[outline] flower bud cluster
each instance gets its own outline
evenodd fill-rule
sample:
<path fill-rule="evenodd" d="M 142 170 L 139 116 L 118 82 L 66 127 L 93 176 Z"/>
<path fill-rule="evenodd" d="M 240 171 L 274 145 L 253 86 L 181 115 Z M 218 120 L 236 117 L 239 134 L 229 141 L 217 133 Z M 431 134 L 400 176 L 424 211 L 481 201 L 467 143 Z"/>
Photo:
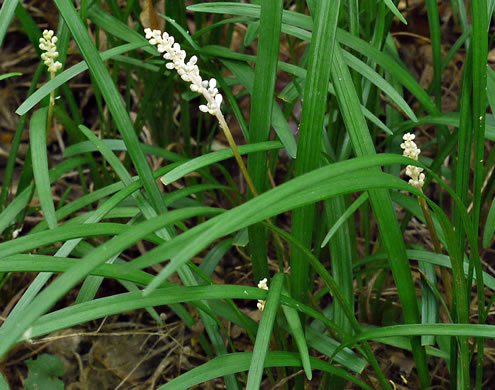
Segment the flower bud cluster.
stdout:
<path fill-rule="evenodd" d="M 404 142 L 399 146 L 404 150 L 403 155 L 412 159 L 417 160 L 421 151 L 417 146 L 414 141 L 415 135 L 410 133 L 406 133 L 403 137 Z M 409 184 L 413 185 L 417 189 L 421 190 L 424 185 L 425 176 L 422 172 L 423 168 L 411 165 L 406 166 L 406 175 L 410 176 Z"/>
<path fill-rule="evenodd" d="M 45 52 L 41 54 L 41 58 L 44 62 L 44 63 L 48 68 L 48 72 L 55 73 L 62 68 L 62 64 L 55 60 L 59 55 L 56 46 L 58 39 L 54 34 L 54 30 L 43 30 L 43 37 L 39 39 L 39 48 Z"/>
<path fill-rule="evenodd" d="M 207 105 L 200 105 L 199 108 L 202 112 L 207 112 L 215 116 L 220 110 L 223 98 L 216 87 L 216 80 L 213 78 L 208 81 L 201 78 L 197 64 L 197 56 L 192 56 L 186 64 L 186 52 L 182 50 L 180 44 L 175 41 L 174 37 L 165 32 L 162 33 L 160 30 L 152 30 L 148 27 L 144 32 L 151 45 L 156 45 L 159 52 L 163 53 L 163 58 L 169 61 L 165 66 L 170 70 L 175 69 L 181 78 L 185 81 L 191 83 L 190 87 L 191 91 L 201 94 L 207 99 Z"/>
<path fill-rule="evenodd" d="M 268 290 L 267 279 L 268 278 L 265 278 L 261 280 L 260 281 L 258 284 L 258 288 L 265 289 L 263 290 Z M 263 311 L 266 301 L 262 300 L 258 300 L 257 306 L 260 311 Z"/>

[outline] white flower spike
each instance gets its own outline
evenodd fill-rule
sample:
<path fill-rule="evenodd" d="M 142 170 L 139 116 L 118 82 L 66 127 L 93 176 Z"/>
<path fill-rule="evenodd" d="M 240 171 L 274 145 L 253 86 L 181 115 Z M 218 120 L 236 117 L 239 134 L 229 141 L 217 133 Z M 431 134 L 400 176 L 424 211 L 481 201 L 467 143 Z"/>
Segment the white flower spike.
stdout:
<path fill-rule="evenodd" d="M 43 30 L 43 37 L 39 39 L 39 48 L 45 52 L 41 54 L 41 58 L 46 66 L 47 66 L 50 73 L 55 73 L 62 68 L 62 64 L 55 60 L 59 55 L 56 46 L 58 39 L 54 34 L 54 30 Z"/>
<path fill-rule="evenodd" d="M 406 133 L 403 137 L 404 142 L 400 146 L 403 150 L 403 156 L 408 157 L 417 161 L 421 150 L 419 149 L 414 141 L 415 135 L 410 133 Z M 417 167 L 409 164 L 406 168 L 406 175 L 410 177 L 409 183 L 419 190 L 424 186 L 425 176 L 423 172 L 422 174 L 423 168 Z"/>
<path fill-rule="evenodd" d="M 258 288 L 266 290 L 268 290 L 267 279 L 268 278 L 265 278 L 261 280 L 260 281 L 258 284 Z M 266 301 L 262 300 L 258 300 L 257 306 L 260 311 L 263 311 Z"/>
<path fill-rule="evenodd" d="M 167 33 L 159 30 L 152 30 L 148 28 L 144 30 L 146 37 L 152 45 L 156 45 L 159 52 L 163 54 L 163 58 L 169 61 L 166 65 L 167 69 L 175 69 L 181 78 L 185 81 L 191 83 L 190 87 L 191 91 L 202 94 L 207 101 L 207 105 L 200 105 L 199 109 L 203 112 L 216 116 L 221 113 L 221 106 L 223 98 L 216 87 L 216 80 L 213 78 L 208 81 L 202 79 L 200 75 L 198 66 L 196 64 L 198 60 L 196 56 L 192 56 L 186 64 L 186 52 L 182 50 L 180 44 L 176 42 L 174 38 Z"/>
<path fill-rule="evenodd" d="M 208 81 L 201 78 L 197 64 L 197 56 L 192 56 L 186 64 L 186 52 L 182 50 L 180 44 L 176 42 L 174 38 L 167 33 L 159 30 L 152 30 L 147 27 L 144 31 L 146 37 L 151 45 L 156 45 L 159 53 L 162 53 L 163 58 L 170 62 L 165 65 L 170 70 L 175 69 L 179 75 L 184 81 L 189 82 L 191 91 L 202 94 L 207 101 L 207 105 L 200 105 L 199 108 L 202 112 L 208 113 L 216 117 L 234 154 L 236 160 L 249 188 L 254 195 L 257 195 L 256 189 L 239 152 L 234 139 L 221 110 L 221 106 L 223 99 L 217 88 L 217 81 L 213 78 Z M 164 180 L 162 177 L 162 183 L 167 184 Z"/>

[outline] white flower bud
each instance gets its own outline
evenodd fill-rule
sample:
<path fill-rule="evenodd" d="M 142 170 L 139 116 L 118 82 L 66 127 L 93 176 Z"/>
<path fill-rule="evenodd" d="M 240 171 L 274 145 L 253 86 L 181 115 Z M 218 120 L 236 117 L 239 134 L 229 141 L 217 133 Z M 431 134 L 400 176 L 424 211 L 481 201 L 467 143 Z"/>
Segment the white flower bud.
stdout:
<path fill-rule="evenodd" d="M 218 107 L 219 109 L 222 103 L 223 98 L 221 94 L 217 94 L 216 96 L 215 94 L 215 101 Z"/>
<path fill-rule="evenodd" d="M 45 52 L 41 54 L 41 58 L 44 62 L 47 67 L 49 72 L 54 73 L 61 69 L 62 65 L 59 61 L 54 61 L 59 55 L 58 51 L 57 53 L 56 43 L 58 39 L 54 34 L 53 30 L 43 30 L 43 37 L 39 39 L 39 48 Z"/>
<path fill-rule="evenodd" d="M 260 280 L 258 284 L 258 288 L 266 290 L 268 290 L 267 279 L 268 278 L 263 278 L 265 279 Z"/>
<path fill-rule="evenodd" d="M 263 278 L 265 279 L 260 280 L 258 284 L 258 288 L 266 290 L 268 290 L 267 279 L 268 278 Z M 262 300 L 258 300 L 257 307 L 261 312 L 262 310 L 263 312 L 266 301 Z"/>
<path fill-rule="evenodd" d="M 163 54 L 163 58 L 168 61 L 165 67 L 170 70 L 175 69 L 183 80 L 191 83 L 190 87 L 191 91 L 203 94 L 209 103 L 199 106 L 200 111 L 216 116 L 220 109 L 224 97 L 218 92 L 217 85 L 217 81 L 213 78 L 208 81 L 201 78 L 198 66 L 196 65 L 198 60 L 197 56 L 192 56 L 186 64 L 186 59 L 187 55 L 184 49 L 182 51 L 180 44 L 171 36 L 165 32 L 162 33 L 158 30 L 152 30 L 147 27 L 144 31 L 146 37 L 152 45 L 156 45 L 159 52 Z"/>

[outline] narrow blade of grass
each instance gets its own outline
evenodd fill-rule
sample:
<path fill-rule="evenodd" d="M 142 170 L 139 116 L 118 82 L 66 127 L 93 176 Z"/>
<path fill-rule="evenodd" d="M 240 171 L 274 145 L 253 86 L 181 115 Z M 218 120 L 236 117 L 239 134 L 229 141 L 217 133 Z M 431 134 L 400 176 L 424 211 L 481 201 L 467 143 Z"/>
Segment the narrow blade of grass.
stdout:
<path fill-rule="evenodd" d="M 299 315 L 296 309 L 283 305 L 282 308 L 285 316 L 289 325 L 292 335 L 296 343 L 305 373 L 308 380 L 312 380 L 312 372 L 309 355 L 308 349 L 305 336 Z M 290 296 L 289 292 L 284 286 L 283 289 L 284 294 Z"/>
<path fill-rule="evenodd" d="M 495 234 L 495 199 L 493 199 L 486 221 L 483 236 L 483 247 L 487 249 L 490 245 L 490 243 L 493 238 Z"/>
<path fill-rule="evenodd" d="M 22 75 L 22 73 L 16 72 L 11 72 L 13 73 L 8 73 L 0 75 L 0 81 L 3 80 L 4 80 L 11 77 L 20 76 Z"/>
<path fill-rule="evenodd" d="M 271 124 L 280 140 L 286 149 L 290 157 L 295 158 L 297 151 L 297 145 L 294 136 L 282 111 L 274 99 L 273 98 Z M 246 88 L 249 93 L 253 96 L 254 85 L 256 85 L 254 78 L 254 71 L 250 66 L 239 61 L 222 60 L 227 67 L 237 78 L 242 85 Z"/>
<path fill-rule="evenodd" d="M 10 151 L 6 167 L 5 168 L 1 191 L 0 192 L 0 210 L 3 210 L 6 206 L 7 200 L 13 177 L 16 159 L 27 118 L 26 116 L 21 116 L 18 123 L 15 134 L 12 140 Z M 36 87 L 41 75 L 44 71 L 45 65 L 41 63 L 37 68 L 27 95 L 30 96 L 36 89 Z M 0 227 L 0 233 L 2 230 Z"/>
<path fill-rule="evenodd" d="M 78 75 L 79 74 L 88 69 L 87 63 L 83 61 L 58 74 L 55 78 L 49 81 L 36 91 L 17 108 L 16 113 L 19 115 L 24 115 L 43 99 L 44 97 L 48 96 L 51 92 Z M 137 43 L 130 43 L 110 49 L 100 54 L 102 60 L 107 60 L 116 56 L 136 49 L 145 45 L 146 45 L 146 42 L 139 42 Z"/>
<path fill-rule="evenodd" d="M 328 244 L 329 241 L 344 222 L 365 202 L 369 199 L 369 194 L 365 193 L 361 195 L 360 194 L 359 198 L 354 201 L 351 206 L 348 207 L 341 215 L 331 228 L 330 228 L 321 245 L 323 247 Z"/>
<path fill-rule="evenodd" d="M 18 215 L 26 206 L 31 198 L 31 193 L 33 190 L 33 184 L 31 184 L 21 192 L 16 197 L 9 205 L 9 206 L 0 213 L 0 233 L 4 231 L 7 227 L 15 222 Z M 53 168 L 49 171 L 50 175 L 50 182 L 53 182 L 63 174 L 84 164 L 88 161 L 86 158 L 74 158 L 76 159 L 67 160 Z"/>
<path fill-rule="evenodd" d="M 189 208 L 173 211 L 146 221 L 127 229 L 122 233 L 117 235 L 111 240 L 94 249 L 79 262 L 54 281 L 33 299 L 31 303 L 26 305 L 15 321 L 5 322 L 2 327 L 0 342 L 0 356 L 4 356 L 17 339 L 30 327 L 33 322 L 48 310 L 62 297 L 96 267 L 127 248 L 151 233 L 174 222 L 199 215 L 205 215 L 218 213 L 219 209 L 203 208 Z M 8 242 L 0 245 L 14 245 Z M 91 234 L 90 230 L 87 234 Z"/>
<path fill-rule="evenodd" d="M 261 3 L 258 50 L 254 78 L 254 87 L 252 92 L 249 134 L 249 143 L 255 143 L 267 141 L 270 133 L 275 85 L 280 44 L 281 21 L 283 5 L 283 0 L 274 0 Z M 265 228 L 261 225 L 253 225 L 248 228 L 250 242 L 249 246 L 254 277 L 256 282 L 269 276 L 267 258 L 267 240 Z M 253 180 L 254 187 L 258 193 L 264 192 L 268 182 L 267 167 L 267 154 L 262 152 L 248 154 L 248 171 Z"/>
<path fill-rule="evenodd" d="M 249 366 L 252 357 L 252 353 L 235 353 L 220 357 L 193 369 L 163 386 L 157 390 L 182 390 L 229 373 L 233 373 L 245 371 Z M 339 376 L 355 384 L 365 390 L 373 390 L 373 388 L 342 369 L 315 358 L 311 357 L 310 362 L 314 369 L 330 373 L 330 374 Z M 299 355 L 295 353 L 285 352 L 268 352 L 265 362 L 265 368 L 276 367 L 301 367 Z"/>
<path fill-rule="evenodd" d="M 472 104 L 471 100 L 472 86 L 472 50 L 469 50 L 467 61 L 464 68 L 460 101 L 460 113 L 458 137 L 458 149 L 457 164 L 455 178 L 455 185 L 456 193 L 465 205 L 469 204 L 470 171 L 470 165 L 472 157 Z M 453 315 L 456 322 L 461 323 L 469 323 L 469 310 L 467 293 L 468 289 L 468 283 L 462 272 L 457 267 L 453 267 L 453 278 L 455 282 L 453 293 Z M 468 339 L 462 337 L 459 341 L 459 349 L 455 344 L 451 349 L 451 375 L 453 375 L 452 383 L 456 383 L 459 379 L 462 388 L 466 390 L 469 382 L 468 351 Z M 456 249 L 460 254 L 465 252 L 465 230 L 461 220 L 462 218 L 457 204 L 453 211 L 454 219 L 454 223 L 456 227 Z M 456 368 L 456 361 L 461 365 Z"/>
<path fill-rule="evenodd" d="M 474 174 L 473 189 L 473 222 L 475 236 L 478 237 L 481 211 L 482 189 L 484 178 L 485 121 L 487 100 L 487 85 L 488 31 L 490 18 L 487 13 L 488 9 L 487 0 L 473 0 L 471 4 L 472 22 L 472 28 L 473 82 L 473 113 L 474 142 L 473 147 Z M 470 242 L 472 249 L 471 259 L 478 279 L 477 291 L 478 301 L 479 322 L 484 323 L 486 319 L 485 297 L 484 290 L 481 260 L 478 253 L 478 238 L 474 242 Z M 477 341 L 478 348 L 477 355 L 476 384 L 477 389 L 482 389 L 483 382 L 484 340 L 480 337 Z M 471 385 L 467 382 L 466 389 Z"/>
<path fill-rule="evenodd" d="M 208 153 L 183 163 L 164 175 L 161 179 L 165 185 L 169 185 L 190 173 L 218 162 L 223 161 L 234 156 L 233 152 L 230 148 L 219 151 Z M 283 147 L 279 141 L 268 141 L 255 144 L 243 145 L 238 148 L 241 155 L 260 151 L 277 150 Z"/>
<path fill-rule="evenodd" d="M 400 21 L 406 25 L 407 25 L 407 21 L 397 8 L 392 0 L 384 0 L 385 5 L 389 8 L 389 9 Z"/>
<path fill-rule="evenodd" d="M 5 0 L 2 5 L 0 9 L 0 47 L 2 44 L 4 39 L 11 22 L 14 16 L 16 7 L 23 2 L 20 0 Z"/>
<path fill-rule="evenodd" d="M 296 163 L 295 175 L 299 176 L 318 167 L 320 159 L 315 157 L 315 153 L 320 153 L 322 133 L 327 101 L 332 55 L 334 49 L 336 28 L 340 9 L 340 1 L 333 2 L 318 2 L 309 57 L 308 73 L 306 79 L 298 145 L 298 156 Z M 291 293 L 294 298 L 305 303 L 309 290 L 309 266 L 302 258 L 301 252 L 296 249 L 291 252 Z M 292 231 L 295 238 L 307 247 L 311 247 L 315 206 L 311 204 L 303 208 L 294 210 L 292 217 Z"/>
<path fill-rule="evenodd" d="M 422 288 L 421 313 L 421 319 L 423 324 L 432 323 L 436 323 L 438 320 L 438 303 L 435 295 L 425 281 L 422 281 Z M 432 264 L 420 262 L 419 266 L 424 275 L 432 285 L 436 285 L 437 280 L 434 268 Z M 421 343 L 423 346 L 430 345 L 435 345 L 435 339 L 432 335 L 421 336 Z"/>
<path fill-rule="evenodd" d="M 262 378 L 265 364 L 265 360 L 269 348 L 272 331 L 275 321 L 279 305 L 284 279 L 284 274 L 276 274 L 272 279 L 269 288 L 265 306 L 256 337 L 256 340 L 249 369 L 248 380 L 246 387 L 247 390 L 256 390 L 260 388 Z"/>
<path fill-rule="evenodd" d="M 88 66 L 91 71 L 95 81 L 107 103 L 113 118 L 128 148 L 129 154 L 143 182 L 144 187 L 149 195 L 154 209 L 159 213 L 163 213 L 167 211 L 162 202 L 160 193 L 156 184 L 152 176 L 151 170 L 144 155 L 138 145 L 139 142 L 131 121 L 116 87 L 103 62 L 87 30 L 82 22 L 73 5 L 69 0 L 55 0 L 55 3 L 71 32 Z"/>
<path fill-rule="evenodd" d="M 385 190 L 372 190 L 368 192 L 379 227 L 381 237 L 389 256 L 390 264 L 404 312 L 405 321 L 412 324 L 420 323 L 419 309 L 410 267 L 405 250 L 405 245 L 401 236 L 400 231 L 389 192 Z M 361 114 L 359 106 L 359 100 L 354 88 L 352 79 L 348 69 L 343 60 L 340 48 L 337 44 L 332 65 L 332 74 L 340 109 L 355 151 L 358 156 L 372 155 L 376 153 L 364 118 Z M 418 370 L 419 377 L 423 388 L 428 387 L 430 382 L 425 350 L 420 344 L 420 338 L 413 338 L 412 347 Z"/>
<path fill-rule="evenodd" d="M 30 127 L 30 143 L 32 159 L 33 172 L 41 207 L 50 229 L 57 228 L 57 222 L 51 189 L 48 168 L 47 145 L 47 128 L 48 108 L 43 108 L 36 111 L 31 118 Z"/>

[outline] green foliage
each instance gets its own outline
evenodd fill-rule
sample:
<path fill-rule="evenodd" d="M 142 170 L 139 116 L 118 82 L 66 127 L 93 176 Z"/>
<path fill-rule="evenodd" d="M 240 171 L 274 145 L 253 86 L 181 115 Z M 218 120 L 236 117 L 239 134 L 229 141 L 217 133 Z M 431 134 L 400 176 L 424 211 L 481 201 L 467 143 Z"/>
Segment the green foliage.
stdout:
<path fill-rule="evenodd" d="M 57 34 L 62 71 L 44 78 L 45 69 L 0 74 L 1 85 L 21 80 L 31 83 L 26 97 L 16 96 L 18 122 L 11 143 L 0 194 L 0 285 L 14 295 L 21 291 L 16 279 L 25 272 L 38 272 L 0 327 L 0 358 L 6 358 L 15 344 L 112 315 L 145 309 L 146 321 L 166 325 L 157 308 L 177 317 L 199 341 L 198 348 L 207 361 L 165 383 L 156 383 L 159 389 L 185 389 L 220 377 L 229 390 L 269 385 L 301 390 L 312 378 L 328 388 L 356 387 L 370 390 L 370 378 L 386 390 L 393 387 L 371 343 L 412 352 L 416 370 L 407 379 L 413 388 L 436 386 L 430 367 L 444 367 L 454 389 L 481 389 L 486 377 L 485 338 L 495 338 L 495 328 L 487 318 L 495 296 L 495 279 L 486 264 L 495 232 L 495 148 L 495 73 L 488 62 L 490 22 L 495 0 L 450 1 L 455 29 L 447 54 L 439 2 L 425 0 L 431 43 L 432 85 L 420 84 L 411 65 L 402 60 L 397 30 L 409 22 L 400 2 L 391 0 L 209 2 L 167 7 L 162 18 L 152 7 L 145 12 L 140 6 L 154 2 L 82 1 L 78 10 L 70 0 L 56 0 L 49 6 L 60 19 Z M 41 32 L 39 17 L 17 0 L 4 0 L 0 10 L 0 45 L 16 23 L 16 34 L 36 49 Z M 55 356 L 43 354 L 28 362 L 27 389 L 62 389 L 63 364 Z M 184 51 L 166 57 L 144 37 L 143 29 L 162 24 Z M 214 79 L 211 96 L 222 94 L 221 118 L 205 113 L 205 90 L 190 87 L 190 74 L 196 65 L 203 80 Z M 464 59 L 459 89 L 448 89 L 459 100 L 448 110 L 444 81 L 458 56 Z M 415 130 L 422 153 L 417 161 L 399 155 L 403 133 Z M 402 167 L 413 164 L 425 170 L 426 184 L 418 189 L 400 178 Z M 235 140 L 243 145 L 225 148 L 218 129 L 238 130 Z M 248 190 L 239 175 L 243 156 L 256 191 Z M 246 314 L 258 299 L 266 302 L 259 323 Z M 218 269 L 242 271 L 240 280 L 218 281 Z M 79 79 L 88 84 L 89 110 L 75 85 Z M 27 133 L 29 149 L 21 166 L 15 160 Z M 104 291 L 106 278 L 122 285 L 128 292 Z M 231 324 L 246 332 L 242 345 L 232 338 Z M 252 287 L 267 276 L 270 290 Z M 8 385 L 0 375 L 0 389 Z"/>
<path fill-rule="evenodd" d="M 3 80 L 11 77 L 20 76 L 23 74 L 18 72 L 12 72 L 14 73 L 9 73 L 0 75 L 0 80 Z"/>
<path fill-rule="evenodd" d="M 8 385 L 5 379 L 4 380 L 4 376 L 0 373 L 0 390 L 10 390 Z"/>
<path fill-rule="evenodd" d="M 41 354 L 35 359 L 30 359 L 25 362 L 28 368 L 28 376 L 25 382 L 26 390 L 64 390 L 64 383 L 60 380 L 55 378 L 63 375 L 65 371 L 65 367 L 62 361 L 57 356 L 46 354 Z"/>

